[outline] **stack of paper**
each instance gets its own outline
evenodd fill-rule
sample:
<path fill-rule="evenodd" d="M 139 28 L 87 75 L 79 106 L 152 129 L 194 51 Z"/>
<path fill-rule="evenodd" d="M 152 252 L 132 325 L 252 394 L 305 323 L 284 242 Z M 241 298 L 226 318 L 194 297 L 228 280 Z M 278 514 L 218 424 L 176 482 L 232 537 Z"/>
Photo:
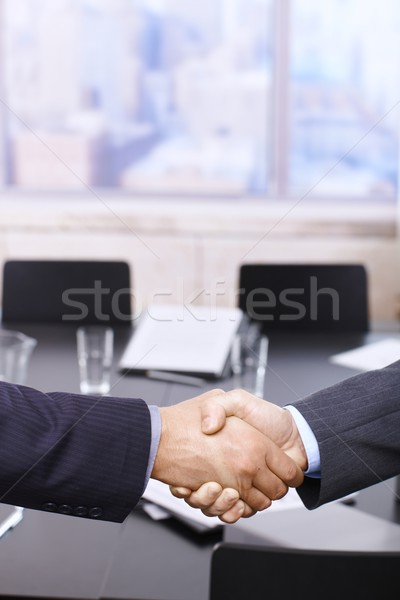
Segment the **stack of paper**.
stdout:
<path fill-rule="evenodd" d="M 149 307 L 134 332 L 122 356 L 119 366 L 122 371 L 135 372 L 161 371 L 196 375 L 208 378 L 220 378 L 224 372 L 234 336 L 241 322 L 244 313 L 238 308 L 214 307 L 204 306 L 187 308 L 183 306 L 167 305 L 155 305 Z"/>
<path fill-rule="evenodd" d="M 384 340 L 368 344 L 364 346 L 332 356 L 330 360 L 336 364 L 359 370 L 364 371 L 382 368 L 400 359 L 400 339 L 393 338 L 389 338 Z"/>
<path fill-rule="evenodd" d="M 171 494 L 168 485 L 154 479 L 150 479 L 145 491 L 142 499 L 166 510 L 166 515 L 185 520 L 195 528 L 198 526 L 202 529 L 208 530 L 217 528 L 222 526 L 223 522 L 216 517 L 207 517 L 198 509 L 193 509 L 182 499 L 177 498 Z M 154 518 L 152 512 L 148 514 Z"/>
<path fill-rule="evenodd" d="M 0 539 L 7 533 L 16 527 L 16 525 L 22 521 L 24 513 L 24 508 L 22 507 L 5 504 L 0 504 Z"/>
<path fill-rule="evenodd" d="M 167 512 L 162 516 L 152 516 L 158 514 L 151 509 L 147 512 L 155 519 L 171 516 L 182 520 L 197 530 L 211 530 L 222 526 L 223 522 L 217 517 L 207 517 L 198 509 L 193 509 L 182 499 L 177 498 L 172 495 L 167 485 L 156 480 L 150 479 L 143 496 L 144 500 L 164 509 Z M 295 489 L 290 488 L 285 497 L 278 501 L 273 502 L 268 511 L 278 512 L 285 510 L 304 507 Z"/>

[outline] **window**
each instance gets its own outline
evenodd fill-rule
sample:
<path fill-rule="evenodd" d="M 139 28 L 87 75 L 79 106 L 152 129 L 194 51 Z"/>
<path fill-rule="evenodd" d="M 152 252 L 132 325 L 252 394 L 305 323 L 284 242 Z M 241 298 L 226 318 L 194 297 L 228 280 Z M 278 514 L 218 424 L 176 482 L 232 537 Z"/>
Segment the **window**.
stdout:
<path fill-rule="evenodd" d="M 394 198 L 397 192 L 399 116 L 400 110 L 400 68 L 398 59 L 400 22 L 400 3 L 395 0 L 323 0 L 292 0 L 290 19 L 290 101 L 289 118 L 291 125 L 288 178 L 290 190 L 302 194 L 310 190 L 314 196 L 373 196 Z"/>
<path fill-rule="evenodd" d="M 400 3 L 391 0 L 220 0 L 0 0 L 3 11 L 0 23 L 2 30 L 0 128 L 0 175 L 3 185 L 26 190 L 81 190 L 107 187 L 136 194 L 278 198 L 296 197 L 393 199 L 397 196 L 400 82 L 398 57 L 400 17 Z"/>

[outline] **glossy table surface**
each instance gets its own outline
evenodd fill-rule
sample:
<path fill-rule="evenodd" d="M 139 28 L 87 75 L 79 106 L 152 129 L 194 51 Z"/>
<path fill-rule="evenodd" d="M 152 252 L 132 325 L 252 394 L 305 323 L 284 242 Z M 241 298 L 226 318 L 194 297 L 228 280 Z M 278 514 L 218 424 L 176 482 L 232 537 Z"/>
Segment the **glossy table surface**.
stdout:
<path fill-rule="evenodd" d="M 209 583 L 211 553 L 214 545 L 223 538 L 223 529 L 208 534 L 197 534 L 176 520 L 153 521 L 141 510 L 140 504 L 122 524 L 100 522 L 27 510 L 22 522 L 0 542 L 0 595 L 41 596 L 51 598 L 124 598 L 154 600 L 207 600 Z M 329 356 L 385 337 L 400 336 L 400 328 L 396 325 L 388 331 L 374 331 L 365 335 L 302 335 L 275 334 L 270 336 L 268 366 L 265 388 L 265 397 L 281 405 L 353 375 L 356 371 L 330 363 Z M 36 338 L 38 342 L 30 363 L 27 384 L 43 391 L 64 391 L 79 392 L 79 378 L 76 354 L 76 328 L 70 325 L 52 326 L 16 324 L 12 327 Z M 120 327 L 115 330 L 115 351 L 111 395 L 142 398 L 150 404 L 164 406 L 179 402 L 216 386 L 228 389 L 233 386 L 231 379 L 209 382 L 202 388 L 150 380 L 146 378 L 118 373 L 118 361 L 132 332 L 131 327 Z M 362 491 L 357 498 L 357 509 L 400 523 L 399 505 L 396 501 L 393 480 Z"/>

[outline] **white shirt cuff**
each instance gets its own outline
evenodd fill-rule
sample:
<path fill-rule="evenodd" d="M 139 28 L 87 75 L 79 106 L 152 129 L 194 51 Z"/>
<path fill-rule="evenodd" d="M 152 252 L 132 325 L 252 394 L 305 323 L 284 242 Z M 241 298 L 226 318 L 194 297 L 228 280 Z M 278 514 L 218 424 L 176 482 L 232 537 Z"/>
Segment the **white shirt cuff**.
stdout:
<path fill-rule="evenodd" d="M 300 435 L 307 455 L 308 463 L 308 467 L 304 474 L 308 476 L 318 478 L 320 477 L 320 454 L 317 440 L 310 426 L 303 416 L 294 406 L 288 405 L 283 407 L 292 414 Z"/>

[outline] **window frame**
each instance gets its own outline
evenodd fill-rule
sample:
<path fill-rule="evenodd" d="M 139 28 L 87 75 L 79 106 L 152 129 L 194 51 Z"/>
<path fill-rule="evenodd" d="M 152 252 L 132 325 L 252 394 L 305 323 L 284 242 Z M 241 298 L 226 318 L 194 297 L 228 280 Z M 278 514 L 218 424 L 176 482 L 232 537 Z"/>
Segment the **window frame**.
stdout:
<path fill-rule="evenodd" d="M 296 213 L 310 214 L 310 224 L 311 230 L 313 221 L 323 222 L 332 218 L 334 209 L 339 207 L 342 214 L 336 214 L 331 228 L 327 225 L 327 229 L 336 230 L 338 223 L 345 223 L 350 210 L 352 227 L 357 222 L 356 230 L 371 232 L 372 222 L 376 222 L 376 232 L 378 236 L 400 236 L 400 186 L 398 186 L 396 198 L 392 199 L 375 196 L 324 196 L 320 199 L 306 192 L 299 197 L 288 192 L 288 166 L 290 142 L 290 63 L 290 20 L 291 0 L 274 0 L 275 36 L 275 53 L 273 79 L 273 108 L 275 112 L 272 135 L 272 149 L 271 180 L 274 184 L 266 194 L 231 196 L 197 196 L 193 194 L 168 194 L 160 198 L 153 194 L 135 194 L 122 188 L 90 189 L 89 185 L 83 191 L 39 190 L 23 189 L 6 183 L 7 162 L 8 158 L 7 149 L 8 111 L 4 96 L 4 80 L 0 76 L 0 186 L 1 204 L 6 208 L 17 205 L 26 206 L 27 202 L 34 203 L 36 210 L 46 209 L 50 197 L 55 204 L 60 204 L 60 214 L 64 213 L 66 197 L 70 206 L 69 214 L 80 211 L 80 206 L 93 196 L 107 198 L 107 202 L 125 205 L 128 201 L 132 206 L 132 212 L 143 211 L 143 206 L 148 205 L 150 214 L 153 210 L 152 206 L 158 206 L 162 203 L 176 206 L 176 201 L 190 203 L 212 213 L 214 209 L 224 211 L 228 207 L 235 206 L 234 214 L 262 213 L 267 219 L 282 211 L 291 222 L 303 222 L 303 217 L 296 218 Z M 4 24 L 4 1 L 0 0 L 0 31 Z M 4 47 L 0 46 L 0 73 L 5 71 L 1 69 L 4 59 Z M 358 210 L 361 214 L 355 219 L 354 214 Z M 380 208 L 382 213 L 381 218 L 377 218 Z M 237 210 L 238 203 L 244 208 Z M 316 218 L 311 218 L 313 210 Z M 372 220 L 370 215 L 376 215 Z"/>

